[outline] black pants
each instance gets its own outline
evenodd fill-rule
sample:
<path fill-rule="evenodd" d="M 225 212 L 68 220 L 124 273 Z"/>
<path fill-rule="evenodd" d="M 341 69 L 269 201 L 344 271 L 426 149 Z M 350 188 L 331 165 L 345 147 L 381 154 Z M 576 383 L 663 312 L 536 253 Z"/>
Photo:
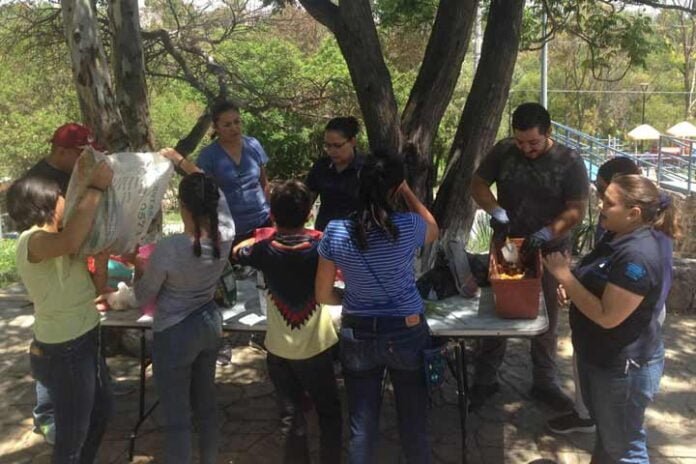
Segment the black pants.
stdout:
<path fill-rule="evenodd" d="M 269 352 L 267 356 L 268 373 L 275 388 L 281 419 L 281 431 L 285 437 L 285 448 L 284 463 L 310 463 L 306 422 L 303 412 L 303 399 L 305 390 L 312 400 L 319 418 L 320 434 L 320 463 L 325 464 L 341 463 L 342 425 L 341 409 L 336 381 L 333 369 L 333 358 L 330 348 L 314 357 L 302 360 L 292 360 L 279 357 Z"/>

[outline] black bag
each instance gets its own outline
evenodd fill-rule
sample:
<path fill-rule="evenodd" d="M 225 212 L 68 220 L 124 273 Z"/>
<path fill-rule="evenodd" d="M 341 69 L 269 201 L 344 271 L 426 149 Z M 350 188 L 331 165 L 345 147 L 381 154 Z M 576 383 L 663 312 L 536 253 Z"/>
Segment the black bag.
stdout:
<path fill-rule="evenodd" d="M 416 283 L 419 293 L 423 299 L 428 299 L 433 291 L 437 300 L 443 299 L 452 296 L 457 295 L 458 291 L 444 252 L 441 248 L 438 248 L 435 261 L 433 268 L 426 272 L 418 279 Z"/>

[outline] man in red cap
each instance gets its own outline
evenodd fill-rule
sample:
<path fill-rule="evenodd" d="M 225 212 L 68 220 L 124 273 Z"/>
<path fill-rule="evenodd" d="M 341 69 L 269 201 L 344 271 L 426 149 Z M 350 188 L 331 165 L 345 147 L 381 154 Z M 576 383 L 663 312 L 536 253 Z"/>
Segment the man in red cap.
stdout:
<path fill-rule="evenodd" d="M 50 154 L 45 158 L 41 160 L 28 171 L 24 176 L 37 176 L 47 178 L 58 182 L 63 194 L 65 194 L 73 168 L 84 147 L 89 146 L 100 149 L 96 143 L 91 131 L 85 126 L 75 123 L 69 123 L 63 125 L 56 129 L 51 139 L 52 146 Z"/>

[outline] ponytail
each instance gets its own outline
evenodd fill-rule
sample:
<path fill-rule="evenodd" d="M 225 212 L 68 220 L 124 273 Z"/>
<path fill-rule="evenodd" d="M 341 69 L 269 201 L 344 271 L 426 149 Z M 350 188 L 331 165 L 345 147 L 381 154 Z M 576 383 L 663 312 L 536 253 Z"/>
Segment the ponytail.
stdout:
<path fill-rule="evenodd" d="M 679 221 L 678 212 L 672 200 L 671 196 L 664 191 L 660 191 L 659 198 L 660 198 L 658 208 L 655 219 L 653 223 L 653 228 L 662 232 L 666 235 L 674 239 L 678 239 L 682 237 L 682 233 Z"/>
<path fill-rule="evenodd" d="M 179 198 L 183 206 L 191 213 L 195 226 L 193 250 L 195 256 L 200 257 L 202 252 L 200 241 L 202 230 L 205 227 L 209 237 L 213 243 L 213 255 L 216 259 L 220 259 L 220 235 L 218 227 L 219 223 L 217 211 L 220 194 L 217 184 L 212 178 L 198 172 L 190 174 L 183 178 L 179 186 Z"/>
<path fill-rule="evenodd" d="M 395 190 L 404 180 L 404 169 L 403 160 L 398 155 L 377 151 L 367 159 L 359 174 L 359 202 L 355 217 L 356 226 L 352 234 L 360 250 L 366 250 L 368 233 L 371 229 L 375 228 L 385 234 L 391 241 L 396 241 L 398 237 L 398 230 L 391 220 L 391 216 L 394 211 L 391 196 Z"/>

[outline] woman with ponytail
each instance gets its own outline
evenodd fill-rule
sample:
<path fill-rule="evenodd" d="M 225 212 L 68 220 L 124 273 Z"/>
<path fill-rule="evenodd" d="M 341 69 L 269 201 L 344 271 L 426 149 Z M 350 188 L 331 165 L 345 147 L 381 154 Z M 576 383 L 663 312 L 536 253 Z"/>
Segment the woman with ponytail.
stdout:
<path fill-rule="evenodd" d="M 660 314 L 671 285 L 672 259 L 672 240 L 680 235 L 675 209 L 669 196 L 657 188 L 650 179 L 637 175 L 623 175 L 612 178 L 603 196 L 600 223 L 607 232 L 595 249 L 581 260 L 574 270 L 569 270 L 570 258 L 557 252 L 544 257 L 544 264 L 564 288 L 571 301 L 570 316 L 573 346 L 577 354 L 578 374 L 584 401 L 597 427 L 592 463 L 636 462 L 647 463 L 648 459 L 645 431 L 643 427 L 645 409 L 657 392 L 664 365 L 664 349 L 661 332 Z"/>
<path fill-rule="evenodd" d="M 422 352 L 430 343 L 429 329 L 423 314 L 424 306 L 415 284 L 413 262 L 418 248 L 437 239 L 438 227 L 432 215 L 417 198 L 404 180 L 403 160 L 397 155 L 378 153 L 367 158 L 359 176 L 358 210 L 348 219 L 337 219 L 329 222 L 319 248 L 319 260 L 315 285 L 316 301 L 326 304 L 343 304 L 340 347 L 350 419 L 349 463 L 375 463 L 381 400 L 381 382 L 387 369 L 394 389 L 402 449 L 408 463 L 428 463 L 431 459 L 426 427 L 427 419 L 427 390 Z M 333 287 L 337 268 L 342 271 L 345 284 L 345 293 Z M 395 204 L 400 197 L 410 212 L 397 212 Z"/>
<path fill-rule="evenodd" d="M 136 269 L 138 275 L 143 275 L 135 284 L 136 299 L 141 302 L 157 297 L 157 307 L 153 323 L 153 373 L 164 416 L 165 454 L 163 461 L 169 464 L 186 464 L 192 461 L 191 430 L 192 411 L 198 422 L 200 463 L 216 464 L 219 432 L 216 419 L 217 411 L 214 384 L 217 352 L 221 344 L 222 328 L 222 317 L 213 299 L 216 286 L 226 264 L 234 238 L 234 224 L 224 196 L 213 179 L 205 174 L 174 150 L 167 149 L 160 152 L 188 174 L 180 182 L 178 195 L 185 232 L 167 237 L 158 243 L 145 269 Z"/>

